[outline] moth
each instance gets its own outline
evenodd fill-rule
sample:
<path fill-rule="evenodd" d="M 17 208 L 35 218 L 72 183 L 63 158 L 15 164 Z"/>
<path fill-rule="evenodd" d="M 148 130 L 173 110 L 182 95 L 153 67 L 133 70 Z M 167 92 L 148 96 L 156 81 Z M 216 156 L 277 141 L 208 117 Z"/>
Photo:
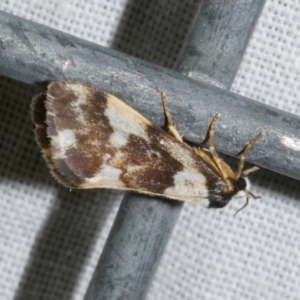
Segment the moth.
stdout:
<path fill-rule="evenodd" d="M 98 188 L 107 188 L 133 191 L 153 196 L 159 196 L 182 201 L 193 202 L 199 202 L 210 208 L 222 208 L 233 198 L 246 197 L 248 202 L 248 197 L 258 198 L 251 193 L 248 176 L 251 172 L 256 171 L 259 167 L 253 167 L 247 170 L 243 170 L 245 158 L 251 148 L 264 133 L 260 133 L 248 143 L 241 154 L 236 173 L 219 157 L 214 146 L 214 134 L 217 121 L 220 117 L 219 113 L 214 117 L 208 131 L 209 148 L 205 149 L 200 147 L 192 147 L 183 141 L 173 122 L 167 106 L 166 94 L 162 92 L 162 100 L 165 119 L 165 123 L 162 129 L 158 127 L 122 101 L 112 95 L 78 82 L 56 81 L 49 84 L 47 92 L 34 97 L 31 107 L 32 120 L 35 124 L 35 131 L 36 139 L 53 176 L 66 187 L 83 189 Z"/>

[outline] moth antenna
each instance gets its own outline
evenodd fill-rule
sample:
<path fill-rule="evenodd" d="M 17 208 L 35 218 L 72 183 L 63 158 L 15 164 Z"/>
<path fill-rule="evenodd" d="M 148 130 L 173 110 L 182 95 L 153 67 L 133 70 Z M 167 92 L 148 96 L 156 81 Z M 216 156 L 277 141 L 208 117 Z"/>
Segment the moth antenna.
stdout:
<path fill-rule="evenodd" d="M 249 197 L 246 198 L 246 203 L 240 208 L 237 210 L 233 216 L 235 217 L 236 215 L 248 205 L 249 201 Z"/>
<path fill-rule="evenodd" d="M 238 165 L 237 171 L 235 175 L 236 179 L 240 178 L 244 165 L 245 159 L 249 151 L 254 144 L 263 136 L 263 132 L 260 132 L 257 136 L 250 141 L 244 149 L 240 158 Z"/>
<path fill-rule="evenodd" d="M 167 105 L 166 94 L 167 93 L 162 92 L 161 95 L 163 106 L 164 114 L 165 118 L 165 122 L 163 128 L 166 131 L 170 131 L 177 140 L 183 143 L 184 143 L 182 137 L 178 131 L 177 132 L 176 126 L 172 119 Z"/>

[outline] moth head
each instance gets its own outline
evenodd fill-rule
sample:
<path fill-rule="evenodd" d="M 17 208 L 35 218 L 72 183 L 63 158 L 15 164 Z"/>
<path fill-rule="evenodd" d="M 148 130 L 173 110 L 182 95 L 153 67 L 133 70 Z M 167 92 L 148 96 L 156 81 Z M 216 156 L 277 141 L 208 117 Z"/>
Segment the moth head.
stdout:
<path fill-rule="evenodd" d="M 234 182 L 237 192 L 233 197 L 234 198 L 243 198 L 248 196 L 248 193 L 250 189 L 251 183 L 250 185 L 250 181 L 248 177 L 243 177 L 241 176 Z"/>
<path fill-rule="evenodd" d="M 239 209 L 238 209 L 234 215 L 235 215 L 243 209 L 248 205 L 249 199 L 250 196 L 255 199 L 258 199 L 262 197 L 258 196 L 255 196 L 250 190 L 251 185 L 248 176 L 250 173 L 255 171 L 259 169 L 258 167 L 255 167 L 251 168 L 242 172 L 241 176 L 234 182 L 237 192 L 233 197 L 233 199 L 236 198 L 242 198 L 246 197 L 246 203 Z"/>

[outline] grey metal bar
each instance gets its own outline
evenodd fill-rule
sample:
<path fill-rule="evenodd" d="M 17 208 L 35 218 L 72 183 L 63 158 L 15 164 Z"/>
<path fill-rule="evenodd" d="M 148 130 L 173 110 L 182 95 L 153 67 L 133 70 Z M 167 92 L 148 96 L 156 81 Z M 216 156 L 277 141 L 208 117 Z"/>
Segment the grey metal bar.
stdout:
<path fill-rule="evenodd" d="M 0 17 L 1 22 L 0 33 L 0 74 L 28 83 L 36 83 L 57 79 L 80 80 L 114 94 L 139 111 L 159 126 L 163 124 L 163 115 L 159 93 L 164 90 L 167 94 L 169 107 L 174 120 L 177 124 L 178 130 L 188 139 L 194 142 L 202 141 L 212 118 L 216 112 L 222 112 L 222 117 L 217 125 L 216 140 L 217 149 L 234 157 L 254 135 L 262 129 L 265 133 L 265 137 L 251 150 L 248 161 L 282 174 L 295 178 L 300 180 L 299 137 L 300 117 L 224 90 L 186 77 L 178 73 L 93 44 L 35 23 L 1 12 Z"/>
<path fill-rule="evenodd" d="M 231 87 L 253 29 L 262 9 L 264 5 L 265 1 L 251 1 L 243 0 L 239 1 L 233 0 L 226 1 L 214 0 L 204 1 L 197 19 L 188 39 L 183 54 L 178 62 L 179 70 L 187 76 L 214 84 L 228 89 Z"/>
<path fill-rule="evenodd" d="M 153 275 L 157 267 L 158 261 L 168 240 L 169 234 L 165 234 L 164 232 L 170 233 L 175 224 L 174 211 L 180 211 L 181 202 L 175 201 L 165 201 L 165 199 L 157 199 L 130 193 L 126 193 L 124 197 L 104 249 L 102 253 L 86 295 L 84 300 L 109 299 L 124 299 L 137 300 L 145 298 Z"/>

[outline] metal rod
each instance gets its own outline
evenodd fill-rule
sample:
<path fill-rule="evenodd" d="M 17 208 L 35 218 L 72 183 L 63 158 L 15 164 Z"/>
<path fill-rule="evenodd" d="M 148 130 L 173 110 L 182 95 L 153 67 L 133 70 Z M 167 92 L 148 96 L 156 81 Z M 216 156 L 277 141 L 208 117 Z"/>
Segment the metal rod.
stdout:
<path fill-rule="evenodd" d="M 162 254 L 169 237 L 165 232 L 170 233 L 174 226 L 177 218 L 174 218 L 174 212 L 180 211 L 182 204 L 178 201 L 165 201 L 165 199 L 158 199 L 131 193 L 126 193 L 124 197 L 107 241 L 84 299 L 86 300 L 107 299 L 124 299 L 137 300 L 145 298 L 149 288 L 149 284 L 157 267 L 158 261 Z"/>
<path fill-rule="evenodd" d="M 186 138 L 194 142 L 202 141 L 213 116 L 219 111 L 223 114 L 217 126 L 216 139 L 217 150 L 235 157 L 249 140 L 260 131 L 265 131 L 265 137 L 251 149 L 248 161 L 282 174 L 295 178 L 300 180 L 300 160 L 299 135 L 300 117 L 261 103 L 204 83 L 196 81 L 178 73 L 93 44 L 35 23 L 1 12 L 0 17 L 1 22 L 0 39 L 0 74 L 28 83 L 38 83 L 58 79 L 79 80 L 114 94 L 136 109 L 158 125 L 163 125 L 163 116 L 159 92 L 163 91 L 167 93 L 169 108 L 178 129 Z"/>
<path fill-rule="evenodd" d="M 245 0 L 239 1 L 230 1 L 211 0 L 209 1 L 203 1 L 200 13 L 190 34 L 183 54 L 178 62 L 179 70 L 188 76 L 199 80 L 206 81 L 229 90 L 232 84 L 241 61 L 248 42 L 261 11 L 264 5 L 265 1 L 249 1 Z"/>

